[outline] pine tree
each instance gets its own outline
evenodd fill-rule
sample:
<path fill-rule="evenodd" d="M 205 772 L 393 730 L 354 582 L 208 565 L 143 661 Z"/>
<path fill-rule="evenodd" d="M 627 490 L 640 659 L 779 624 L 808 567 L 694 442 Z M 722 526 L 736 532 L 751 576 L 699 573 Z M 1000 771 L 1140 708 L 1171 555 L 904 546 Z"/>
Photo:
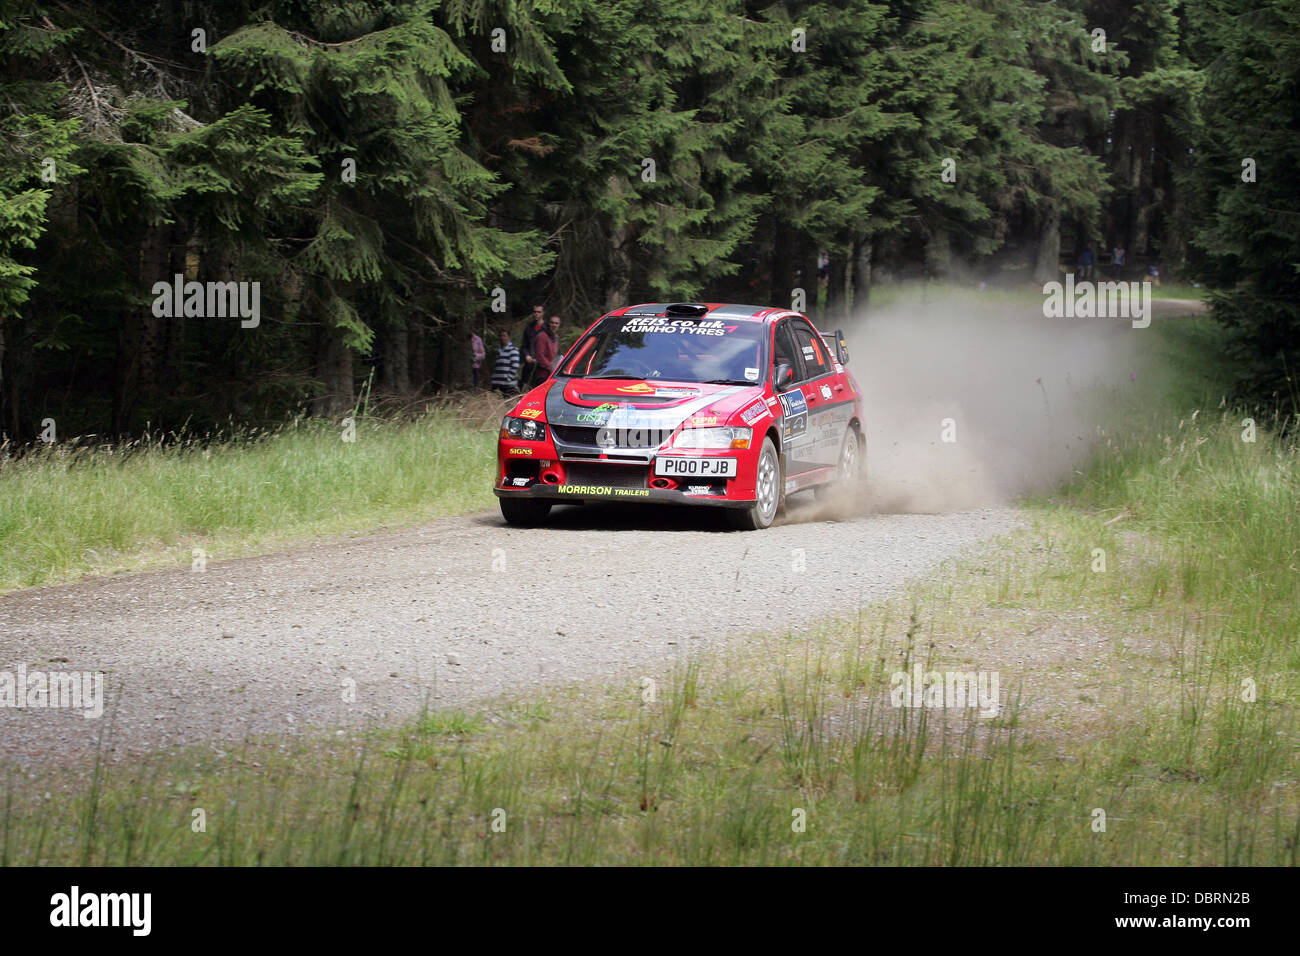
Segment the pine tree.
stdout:
<path fill-rule="evenodd" d="M 1189 16 L 1196 40 L 1192 56 L 1202 67 L 1205 82 L 1196 103 L 1201 121 L 1194 130 L 1195 163 L 1188 180 L 1202 219 L 1193 241 L 1205 258 L 1196 265 L 1196 275 L 1224 290 L 1210 297 L 1215 315 L 1231 333 L 1231 353 L 1239 364 L 1239 395 L 1277 409 L 1277 402 L 1292 416 L 1300 398 L 1295 378 L 1300 362 L 1300 134 L 1295 119 L 1300 90 L 1300 2 L 1284 0 L 1261 7 L 1246 0 L 1201 0 L 1190 5 Z"/>

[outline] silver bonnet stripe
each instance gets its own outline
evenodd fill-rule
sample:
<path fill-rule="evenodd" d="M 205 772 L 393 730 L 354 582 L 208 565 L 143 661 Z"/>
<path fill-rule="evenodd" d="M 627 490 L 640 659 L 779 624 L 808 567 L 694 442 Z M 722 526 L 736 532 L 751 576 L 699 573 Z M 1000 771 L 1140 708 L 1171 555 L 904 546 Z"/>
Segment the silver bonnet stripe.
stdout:
<path fill-rule="evenodd" d="M 712 404 L 741 392 L 752 390 L 756 397 L 762 392 L 760 386 L 728 386 L 706 395 L 702 395 L 670 408 L 634 408 L 619 404 L 635 402 L 635 396 L 609 396 L 607 402 L 621 406 L 611 411 L 607 419 L 579 420 L 578 416 L 584 414 L 590 416 L 595 406 L 579 406 L 570 404 L 563 396 L 565 381 L 557 381 L 548 392 L 546 403 L 547 421 L 552 424 L 623 429 L 674 429 L 686 419 Z"/>

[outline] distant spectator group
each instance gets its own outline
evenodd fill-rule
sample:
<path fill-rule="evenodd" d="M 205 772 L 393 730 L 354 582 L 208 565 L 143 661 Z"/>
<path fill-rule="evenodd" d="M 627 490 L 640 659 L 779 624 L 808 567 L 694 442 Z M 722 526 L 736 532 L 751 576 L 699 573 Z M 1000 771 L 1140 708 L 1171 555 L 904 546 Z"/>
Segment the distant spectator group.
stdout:
<path fill-rule="evenodd" d="M 498 332 L 499 344 L 490 380 L 491 387 L 505 397 L 529 390 L 549 377 L 559 357 L 559 331 L 561 319 L 558 314 L 546 319 L 544 305 L 535 304 L 526 320 L 519 347 L 514 344 L 509 330 L 503 328 Z M 479 367 L 484 357 L 479 353 L 483 342 L 474 334 L 472 344 L 472 363 L 476 388 L 479 383 Z"/>
<path fill-rule="evenodd" d="M 1098 257 L 1107 255 L 1104 246 L 1099 255 L 1095 250 L 1091 242 L 1086 242 L 1076 258 L 1076 277 L 1079 281 L 1096 279 L 1099 262 Z M 1130 265 L 1124 243 L 1117 240 L 1109 252 L 1109 265 L 1108 274 L 1111 279 L 1118 281 L 1123 279 Z M 1152 262 L 1143 269 L 1147 280 L 1159 286 L 1160 282 L 1159 266 Z"/>

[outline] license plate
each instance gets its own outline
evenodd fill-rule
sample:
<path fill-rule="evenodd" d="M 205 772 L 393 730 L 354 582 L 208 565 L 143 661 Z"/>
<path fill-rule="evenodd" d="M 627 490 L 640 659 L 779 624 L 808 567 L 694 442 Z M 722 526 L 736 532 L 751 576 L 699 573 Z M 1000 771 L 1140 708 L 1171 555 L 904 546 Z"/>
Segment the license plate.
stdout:
<path fill-rule="evenodd" d="M 677 477 L 717 477 L 734 478 L 737 474 L 737 458 L 703 457 L 665 457 L 661 456 L 656 459 L 656 474 Z"/>

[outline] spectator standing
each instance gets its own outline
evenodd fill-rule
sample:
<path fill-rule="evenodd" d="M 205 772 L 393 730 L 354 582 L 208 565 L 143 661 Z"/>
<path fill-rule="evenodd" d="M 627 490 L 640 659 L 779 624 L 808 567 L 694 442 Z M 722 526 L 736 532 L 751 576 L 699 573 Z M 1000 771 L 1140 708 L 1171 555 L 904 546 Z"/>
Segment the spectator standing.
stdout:
<path fill-rule="evenodd" d="M 532 386 L 536 370 L 535 365 L 536 360 L 535 349 L 536 339 L 545 326 L 544 306 L 540 304 L 535 304 L 525 326 L 521 338 L 521 350 L 522 373 L 520 385 L 524 391 Z"/>
<path fill-rule="evenodd" d="M 472 377 L 473 385 L 476 389 L 480 387 L 480 374 L 482 363 L 486 357 L 486 353 L 484 343 L 482 339 L 477 333 L 471 332 Z"/>
<path fill-rule="evenodd" d="M 509 331 L 503 328 L 499 333 L 499 346 L 491 380 L 492 387 L 506 397 L 517 394 L 517 384 L 519 379 L 520 359 L 519 349 L 512 343 Z"/>
<path fill-rule="evenodd" d="M 1095 256 L 1091 243 L 1090 242 L 1085 244 L 1083 251 L 1079 254 L 1077 262 L 1078 268 L 1078 276 L 1080 280 L 1087 280 L 1093 278 L 1093 271 Z"/>
<path fill-rule="evenodd" d="M 1126 262 L 1126 251 L 1122 243 L 1117 243 L 1112 252 L 1111 267 L 1112 265 L 1112 278 L 1118 280 L 1122 278 L 1123 273 Z"/>
<path fill-rule="evenodd" d="M 549 376 L 559 355 L 559 340 L 558 333 L 561 320 L 558 315 L 552 315 L 544 328 L 538 335 L 535 342 L 536 371 L 534 385 L 539 383 Z"/>

